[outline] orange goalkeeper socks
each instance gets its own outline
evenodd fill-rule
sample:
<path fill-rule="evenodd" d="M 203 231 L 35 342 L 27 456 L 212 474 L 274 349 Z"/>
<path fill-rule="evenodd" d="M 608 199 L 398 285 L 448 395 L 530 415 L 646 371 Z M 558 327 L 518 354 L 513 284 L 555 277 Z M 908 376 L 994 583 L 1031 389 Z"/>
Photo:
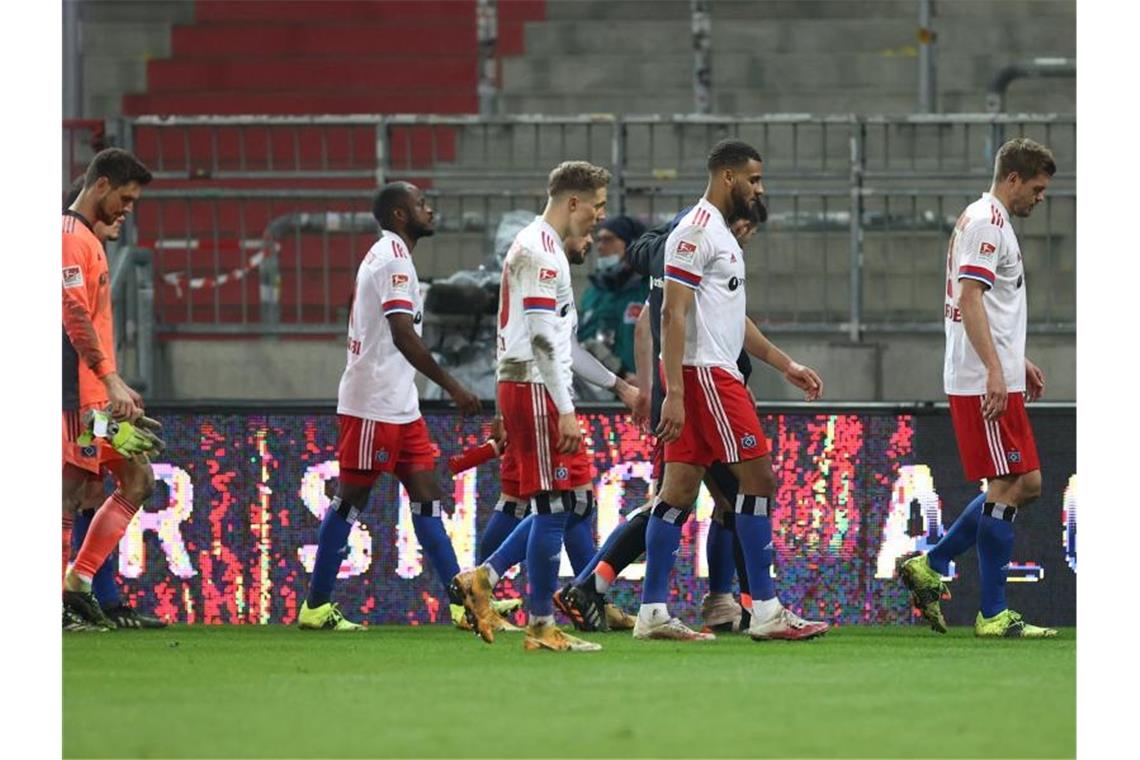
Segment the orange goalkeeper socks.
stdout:
<path fill-rule="evenodd" d="M 90 525 L 86 537 L 73 565 L 73 573 L 88 584 L 119 542 L 139 507 L 129 503 L 117 489 L 97 511 Z"/>

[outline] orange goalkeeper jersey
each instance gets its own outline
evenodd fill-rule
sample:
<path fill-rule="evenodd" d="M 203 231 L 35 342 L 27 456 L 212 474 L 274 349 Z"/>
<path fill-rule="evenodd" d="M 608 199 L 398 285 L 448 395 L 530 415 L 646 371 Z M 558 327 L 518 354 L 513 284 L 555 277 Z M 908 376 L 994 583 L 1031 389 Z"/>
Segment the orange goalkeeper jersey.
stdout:
<path fill-rule="evenodd" d="M 62 318 L 64 331 L 78 358 L 74 379 L 80 406 L 84 407 L 109 400 L 101 378 L 116 370 L 108 263 L 103 247 L 83 215 L 69 210 L 63 213 L 62 298 Z M 65 376 L 64 392 L 67 396 L 69 379 Z"/>

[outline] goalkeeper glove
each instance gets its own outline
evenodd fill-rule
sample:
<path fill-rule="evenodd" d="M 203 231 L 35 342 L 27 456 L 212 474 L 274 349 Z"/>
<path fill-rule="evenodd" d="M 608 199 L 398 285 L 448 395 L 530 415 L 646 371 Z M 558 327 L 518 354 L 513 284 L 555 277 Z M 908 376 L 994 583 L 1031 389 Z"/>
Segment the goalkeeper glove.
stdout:
<path fill-rule="evenodd" d="M 140 454 L 161 454 L 165 447 L 164 441 L 155 434 L 161 428 L 161 424 L 154 420 L 144 416 L 133 422 L 125 420 L 117 421 L 112 419 L 108 411 L 100 410 L 92 410 L 86 415 L 84 432 L 75 441 L 82 446 L 91 445 L 95 438 L 101 438 L 119 453 L 125 456 L 130 457 Z"/>

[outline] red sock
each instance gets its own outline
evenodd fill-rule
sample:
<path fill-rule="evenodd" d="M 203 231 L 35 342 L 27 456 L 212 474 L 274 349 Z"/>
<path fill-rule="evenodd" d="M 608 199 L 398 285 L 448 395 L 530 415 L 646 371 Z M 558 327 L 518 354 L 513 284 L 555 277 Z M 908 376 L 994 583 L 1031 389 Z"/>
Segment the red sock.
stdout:
<path fill-rule="evenodd" d="M 741 593 L 741 603 L 742 607 L 749 611 L 751 611 L 753 600 L 751 595 L 746 593 Z"/>
<path fill-rule="evenodd" d="M 67 567 L 71 552 L 71 540 L 73 525 L 73 516 L 69 514 L 62 517 L 62 570 L 61 577 L 66 574 Z"/>
<path fill-rule="evenodd" d="M 91 523 L 84 541 L 76 557 L 73 568 L 76 574 L 85 580 L 90 581 L 121 539 L 139 507 L 129 503 L 117 489 L 97 511 Z"/>

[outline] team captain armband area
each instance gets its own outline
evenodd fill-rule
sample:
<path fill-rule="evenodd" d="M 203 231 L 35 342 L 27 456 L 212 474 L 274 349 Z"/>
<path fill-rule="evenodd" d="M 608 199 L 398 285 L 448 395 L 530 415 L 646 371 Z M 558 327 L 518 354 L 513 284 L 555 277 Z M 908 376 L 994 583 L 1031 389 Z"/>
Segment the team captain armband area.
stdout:
<path fill-rule="evenodd" d="M 295 623 L 315 556 L 318 525 L 329 503 L 325 486 L 337 477 L 337 420 L 333 409 L 267 408 L 152 408 L 163 425 L 167 451 L 153 466 L 159 488 L 121 541 L 116 558 L 126 599 L 167 619 L 192 623 Z M 914 621 L 901 585 L 891 577 L 897 556 L 933 545 L 977 492 L 978 484 L 965 484 L 946 408 L 792 407 L 773 408 L 759 419 L 773 446 L 777 491 L 774 510 L 775 584 L 782 597 L 802 602 L 803 614 L 845 624 L 900 624 Z M 1007 593 L 1011 606 L 1041 625 L 1075 625 L 1076 539 L 1075 408 L 1035 405 L 1029 410 L 1043 464 L 1043 496 L 1019 518 Z M 415 539 L 406 496 L 394 480 L 383 477 L 349 539 L 349 551 L 340 568 L 337 599 L 351 619 L 417 625 L 448 622 L 447 605 Z M 585 406 L 580 410 L 597 474 L 597 539 L 601 543 L 626 512 L 642 504 L 651 470 L 649 442 L 622 411 Z M 498 467 L 492 462 L 450 478 L 440 470 L 454 513 L 444 518 L 461 566 L 473 566 L 477 539 L 499 495 Z M 704 547 L 713 503 L 703 490 L 693 518 L 685 526 L 671 589 L 670 610 L 684 619 L 699 619 L 700 596 L 708 590 Z M 461 420 L 453 412 L 424 404 L 424 414 L 442 460 L 486 439 L 485 420 Z M 977 563 L 973 549 L 960 558 L 951 587 L 956 598 L 977 599 Z M 629 566 L 613 592 L 615 601 L 635 610 L 644 564 Z M 951 625 L 972 624 L 973 604 L 944 605 Z M 525 590 L 524 572 L 514 567 L 499 588 L 511 596 Z M 564 554 L 561 575 L 571 574 Z"/>

